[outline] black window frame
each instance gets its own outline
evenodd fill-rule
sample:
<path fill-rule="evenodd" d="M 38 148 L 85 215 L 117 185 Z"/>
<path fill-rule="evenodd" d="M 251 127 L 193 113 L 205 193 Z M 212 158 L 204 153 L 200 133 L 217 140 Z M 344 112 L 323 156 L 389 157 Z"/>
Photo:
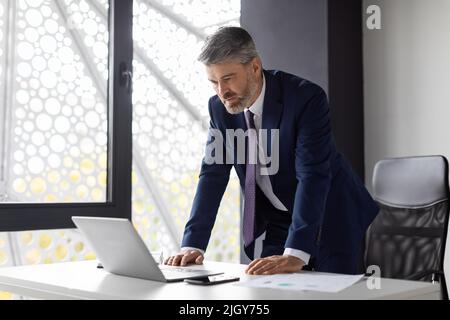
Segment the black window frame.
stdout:
<path fill-rule="evenodd" d="M 108 25 L 109 33 L 109 59 L 108 102 L 108 144 L 107 189 L 105 202 L 77 203 L 0 203 L 0 231 L 17 231 L 47 229 L 58 229 L 75 228 L 71 216 L 89 216 L 125 218 L 131 220 L 131 181 L 132 159 L 132 113 L 131 76 L 133 53 L 132 26 L 133 10 L 133 0 L 110 0 L 109 5 Z"/>

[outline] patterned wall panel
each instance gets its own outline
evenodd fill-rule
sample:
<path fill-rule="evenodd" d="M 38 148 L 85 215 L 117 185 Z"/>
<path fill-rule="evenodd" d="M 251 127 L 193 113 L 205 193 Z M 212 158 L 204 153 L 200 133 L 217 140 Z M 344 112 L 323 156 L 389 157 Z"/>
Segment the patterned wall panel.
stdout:
<path fill-rule="evenodd" d="M 9 63 L 12 69 L 10 88 L 12 92 L 11 105 L 11 115 L 8 190 L 11 198 L 24 202 L 84 202 L 105 200 L 106 181 L 107 113 L 104 93 L 106 89 L 107 80 L 103 73 L 100 81 L 95 80 L 98 69 L 105 69 L 106 65 L 108 36 L 106 26 L 100 23 L 100 19 L 85 1 L 61 1 L 21 0 L 16 2 L 15 13 L 11 19 L 15 19 L 14 40 L 15 54 Z M 91 70 L 88 65 L 92 55 L 97 69 Z"/>

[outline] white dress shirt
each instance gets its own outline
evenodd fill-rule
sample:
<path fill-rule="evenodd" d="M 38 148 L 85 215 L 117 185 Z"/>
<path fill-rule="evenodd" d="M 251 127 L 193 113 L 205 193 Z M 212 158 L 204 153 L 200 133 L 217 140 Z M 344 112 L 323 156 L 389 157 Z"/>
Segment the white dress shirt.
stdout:
<path fill-rule="evenodd" d="M 288 210 L 273 192 L 272 186 L 268 175 L 261 175 L 260 165 L 258 160 L 256 171 L 256 182 L 262 191 L 276 209 L 283 211 L 288 211 Z M 262 117 L 264 100 L 265 86 L 266 88 L 264 76 L 263 78 L 263 84 L 260 95 L 258 97 L 255 101 L 245 112 L 251 111 L 254 115 L 254 122 L 257 133 L 261 129 L 262 123 Z M 267 163 L 267 159 L 265 159 L 266 153 L 263 146 L 258 143 L 259 158 L 264 156 L 263 163 Z"/>
<path fill-rule="evenodd" d="M 275 194 L 274 194 L 269 175 L 260 175 L 260 166 L 258 162 L 256 170 L 256 182 L 262 191 L 276 209 L 283 211 L 288 211 L 288 210 Z M 266 86 L 265 79 L 263 75 L 263 85 L 260 93 L 258 97 L 252 105 L 246 110 L 243 112 L 248 112 L 249 109 L 254 115 L 254 121 L 257 132 L 261 129 L 262 123 L 263 112 L 264 98 Z M 289 255 L 297 257 L 303 261 L 308 264 L 311 255 L 301 250 L 290 248 L 285 248 L 284 255 Z M 263 149 L 264 147 L 258 144 L 259 149 L 259 155 L 264 157 L 266 153 Z M 197 248 L 189 247 L 183 247 L 182 250 L 197 250 L 204 254 L 204 251 Z M 264 163 L 268 163 L 265 160 Z"/>

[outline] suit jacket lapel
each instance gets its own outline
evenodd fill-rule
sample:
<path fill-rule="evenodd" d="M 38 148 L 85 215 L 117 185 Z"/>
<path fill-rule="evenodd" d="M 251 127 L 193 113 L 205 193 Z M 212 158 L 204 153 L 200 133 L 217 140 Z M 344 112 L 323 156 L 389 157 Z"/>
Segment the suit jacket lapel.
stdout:
<path fill-rule="evenodd" d="M 267 146 L 266 155 L 271 156 L 271 129 L 280 129 L 280 122 L 283 109 L 283 105 L 281 102 L 281 91 L 277 80 L 274 75 L 264 70 L 264 74 L 266 82 L 266 91 L 264 99 L 262 119 L 262 124 L 261 128 L 267 130 Z M 270 179 L 273 186 L 273 175 L 269 175 Z"/>
<path fill-rule="evenodd" d="M 266 82 L 266 91 L 264 99 L 263 110 L 262 125 L 262 129 L 266 129 L 270 131 L 270 129 L 279 129 L 279 125 L 283 108 L 281 101 L 281 94 L 278 82 L 276 81 L 275 76 L 268 72 L 264 70 L 264 74 Z"/>

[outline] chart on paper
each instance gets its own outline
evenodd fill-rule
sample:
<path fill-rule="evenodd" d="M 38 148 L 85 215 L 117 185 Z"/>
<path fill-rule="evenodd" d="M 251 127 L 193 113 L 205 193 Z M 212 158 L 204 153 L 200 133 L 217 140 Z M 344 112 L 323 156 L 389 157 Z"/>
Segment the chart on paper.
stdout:
<path fill-rule="evenodd" d="M 263 276 L 236 284 L 242 286 L 261 288 L 266 288 L 287 290 L 300 291 L 304 291 L 339 292 L 349 287 L 362 279 L 363 275 L 347 275 L 341 274 L 321 273 L 309 272 L 307 273 L 283 274 Z"/>

